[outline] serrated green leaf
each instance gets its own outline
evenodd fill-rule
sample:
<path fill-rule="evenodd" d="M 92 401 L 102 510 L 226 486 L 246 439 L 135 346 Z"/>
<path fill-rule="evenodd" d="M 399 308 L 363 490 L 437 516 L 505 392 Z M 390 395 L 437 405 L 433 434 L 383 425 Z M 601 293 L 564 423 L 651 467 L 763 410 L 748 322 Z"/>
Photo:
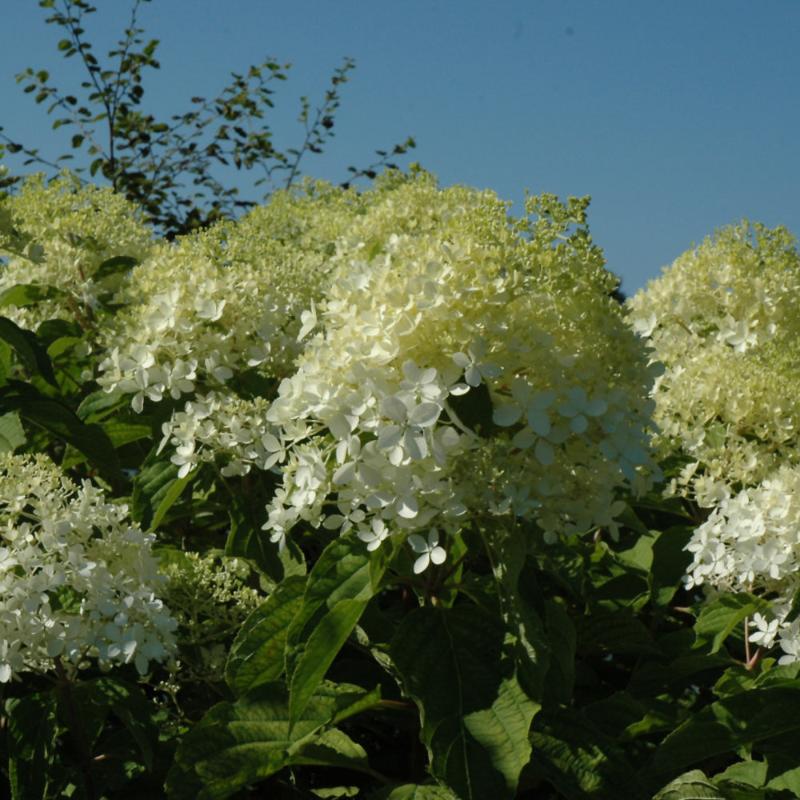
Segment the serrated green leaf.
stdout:
<path fill-rule="evenodd" d="M 766 788 L 777 791 L 785 791 L 790 793 L 794 797 L 800 797 L 800 765 L 796 766 L 790 766 L 783 771 L 779 772 L 780 766 L 775 757 L 771 755 L 770 760 L 770 780 L 766 783 Z M 797 764 L 797 758 L 795 752 L 787 760 L 793 764 Z"/>
<path fill-rule="evenodd" d="M 649 782 L 660 784 L 672 779 L 684 769 L 714 756 L 736 752 L 739 748 L 800 731 L 800 680 L 793 684 L 751 690 L 713 702 L 690 717 L 661 743 L 644 772 Z"/>
<path fill-rule="evenodd" d="M 338 602 L 318 621 L 306 642 L 302 653 L 298 658 L 290 679 L 290 719 L 292 724 L 299 718 L 314 692 L 321 682 L 330 666 L 354 629 L 366 607 L 368 600 L 358 599 L 346 599 Z"/>
<path fill-rule="evenodd" d="M 531 764 L 534 771 L 553 785 L 561 796 L 570 800 L 582 800 L 587 797 L 610 798 L 624 797 L 630 800 L 644 800 L 648 796 L 634 769 L 617 743 L 589 721 L 580 711 L 571 709 L 553 709 L 541 713 L 535 720 L 531 734 L 534 756 Z"/>
<path fill-rule="evenodd" d="M 302 711 L 303 706 L 321 680 L 355 626 L 375 591 L 385 568 L 385 561 L 377 555 L 372 556 L 353 531 L 336 539 L 326 547 L 309 575 L 302 605 L 289 627 L 286 648 L 287 679 L 291 690 L 290 707 L 293 721 Z"/>
<path fill-rule="evenodd" d="M 226 680 L 233 691 L 239 696 L 259 684 L 277 680 L 283 672 L 285 667 L 284 654 L 288 628 L 292 620 L 301 607 L 306 583 L 306 576 L 290 576 L 280 583 L 263 604 L 250 614 L 241 627 L 231 648 L 226 665 Z"/>
<path fill-rule="evenodd" d="M 187 735 L 177 751 L 174 765 L 167 778 L 167 795 L 173 800 L 224 800 L 243 788 L 263 779 L 292 764 L 335 766 L 364 769 L 364 751 L 341 733 L 331 734 L 331 726 L 376 704 L 380 700 L 378 691 L 369 692 L 354 686 L 323 684 L 314 695 L 295 724 L 290 726 L 287 691 L 281 683 L 259 685 L 234 703 L 222 703 L 214 707 Z"/>
<path fill-rule="evenodd" d="M 694 626 L 696 638 L 695 647 L 706 646 L 710 643 L 710 653 L 715 653 L 719 651 L 725 641 L 737 628 L 741 628 L 746 617 L 751 616 L 756 612 L 763 612 L 769 608 L 769 602 L 748 593 L 732 594 L 728 593 L 720 595 L 703 607 Z"/>
<path fill-rule="evenodd" d="M 737 762 L 728 767 L 721 773 L 716 774 L 713 779 L 715 783 L 727 780 L 751 785 L 755 787 L 760 787 L 765 784 L 767 777 L 769 766 L 765 761 L 753 760 Z"/>
<path fill-rule="evenodd" d="M 367 754 L 364 748 L 339 729 L 333 728 L 324 731 L 316 736 L 312 741 L 293 746 L 288 749 L 293 766 L 312 765 L 321 765 L 351 769 L 358 768 L 369 769 Z"/>
<path fill-rule="evenodd" d="M 391 644 L 390 655 L 401 679 L 404 692 L 419 706 L 422 723 L 421 737 L 429 752 L 431 774 L 451 787 L 462 800 L 514 797 L 521 770 L 530 758 L 531 748 L 528 736 L 530 723 L 540 706 L 525 695 L 516 679 L 514 661 L 503 649 L 504 633 L 499 619 L 478 607 L 457 606 L 453 608 L 422 608 L 414 611 L 403 620 Z"/>
<path fill-rule="evenodd" d="M 699 770 L 693 770 L 678 777 L 662 789 L 654 796 L 653 800 L 727 800 L 726 796 Z"/>

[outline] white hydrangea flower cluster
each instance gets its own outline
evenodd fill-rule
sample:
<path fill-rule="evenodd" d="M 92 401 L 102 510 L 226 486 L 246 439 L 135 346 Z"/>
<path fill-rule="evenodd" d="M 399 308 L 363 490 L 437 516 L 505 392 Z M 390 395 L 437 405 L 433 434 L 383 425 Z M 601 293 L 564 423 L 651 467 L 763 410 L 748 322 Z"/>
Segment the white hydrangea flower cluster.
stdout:
<path fill-rule="evenodd" d="M 102 262 L 122 255 L 140 262 L 153 247 L 153 238 L 136 207 L 110 189 L 80 184 L 77 179 L 66 174 L 47 185 L 42 176 L 35 176 L 25 181 L 18 192 L 4 199 L 0 205 L 0 260 L 7 262 L 0 271 L 0 293 L 20 284 L 31 284 L 59 290 L 60 294 L 30 306 L 4 306 L 2 313 L 24 328 L 33 329 L 45 319 L 59 318 L 87 323 L 97 308 L 99 296 L 109 289 L 95 274 Z"/>
<path fill-rule="evenodd" d="M 101 669 L 132 662 L 141 674 L 147 673 L 151 663 L 166 661 L 174 651 L 176 623 L 160 598 L 165 580 L 151 551 L 154 537 L 127 521 L 127 507 L 106 502 L 102 492 L 88 481 L 76 487 L 48 458 L 2 454 L 0 464 L 0 682 L 7 682 L 25 670 L 43 673 L 54 668 L 56 659 L 66 669 L 73 672 L 96 660 Z"/>
<path fill-rule="evenodd" d="M 629 301 L 632 324 L 653 345 L 653 357 L 666 366 L 655 390 L 656 420 L 661 432 L 656 441 L 663 455 L 682 452 L 693 462 L 673 488 L 691 493 L 698 478 L 741 486 L 755 485 L 784 463 L 800 463 L 797 432 L 800 427 L 800 372 L 795 368 L 800 351 L 800 318 L 796 305 L 800 290 L 800 258 L 793 237 L 783 228 L 770 229 L 745 223 L 722 230 L 683 256 Z"/>
<path fill-rule="evenodd" d="M 278 193 L 267 206 L 257 209 L 240 222 L 223 223 L 208 231 L 185 237 L 175 244 L 161 243 L 144 263 L 134 269 L 118 300 L 125 305 L 106 328 L 104 340 L 109 355 L 100 363 L 99 383 L 109 392 L 116 390 L 132 395 L 132 408 L 140 413 L 147 398 L 156 402 L 167 396 L 178 399 L 195 391 L 221 390 L 235 374 L 256 368 L 263 376 L 281 378 L 288 374 L 302 347 L 298 341 L 302 312 L 320 296 L 327 284 L 328 258 L 334 239 L 348 226 L 361 205 L 356 192 L 336 192 L 317 184 L 309 184 L 303 194 Z"/>
<path fill-rule="evenodd" d="M 798 558 L 800 551 L 800 448 L 797 433 L 800 428 L 800 318 L 796 306 L 800 291 L 800 256 L 788 231 L 744 223 L 722 230 L 680 258 L 629 302 L 633 327 L 650 340 L 655 355 L 666 367 L 654 390 L 659 448 L 664 456 L 676 454 L 690 459 L 667 490 L 691 496 L 701 507 L 711 509 L 709 519 L 696 530 L 687 548 L 694 556 L 685 581 L 689 589 L 701 585 L 708 591 L 752 591 L 772 599 L 770 613 L 754 615 L 750 640 L 765 647 L 781 644 L 783 664 L 800 659 L 800 622 L 788 618 L 799 583 Z"/>
<path fill-rule="evenodd" d="M 283 380 L 266 419 L 279 426 L 289 457 L 265 527 L 278 543 L 299 520 L 344 532 L 353 527 L 372 550 L 393 533 L 411 534 L 419 570 L 442 560 L 439 531 L 446 535 L 480 514 L 513 515 L 536 521 L 549 537 L 612 523 L 616 492 L 647 487 L 651 470 L 646 434 L 651 405 L 647 398 L 653 377 L 643 346 L 626 327 L 619 306 L 608 296 L 615 283 L 582 225 L 585 203 L 574 201 L 568 210 L 549 196 L 529 202 L 529 214 L 544 212 L 539 223 L 509 219 L 507 206 L 490 193 L 461 188 L 439 190 L 429 176 L 420 176 L 383 194 L 337 243 L 333 276 L 326 296 L 304 318 L 310 338 L 294 375 Z"/>
<path fill-rule="evenodd" d="M 721 499 L 707 520 L 694 533 L 687 547 L 693 556 L 686 582 L 688 588 L 707 585 L 722 591 L 745 591 L 771 598 L 771 607 L 768 615 L 756 614 L 750 624 L 756 629 L 750 636 L 750 640 L 766 648 L 779 644 L 783 652 L 780 663 L 791 663 L 800 659 L 800 621 L 788 618 L 800 583 L 800 469 L 784 467 L 758 485 Z"/>
<path fill-rule="evenodd" d="M 175 447 L 170 461 L 179 466 L 178 478 L 184 477 L 201 463 L 211 463 L 222 459 L 221 473 L 224 477 L 247 475 L 253 467 L 266 471 L 285 458 L 284 448 L 276 434 L 276 430 L 265 418 L 270 403 L 265 399 L 244 400 L 228 393 L 211 392 L 186 403 L 184 409 L 173 414 L 170 420 L 162 424 L 163 438 L 159 448 L 159 452 L 169 443 Z"/>

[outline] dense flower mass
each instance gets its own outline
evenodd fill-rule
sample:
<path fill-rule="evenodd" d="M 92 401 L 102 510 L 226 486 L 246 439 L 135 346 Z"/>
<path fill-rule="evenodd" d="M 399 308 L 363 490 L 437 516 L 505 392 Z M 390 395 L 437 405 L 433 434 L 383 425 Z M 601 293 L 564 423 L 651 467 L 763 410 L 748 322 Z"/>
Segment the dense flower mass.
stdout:
<path fill-rule="evenodd" d="M 95 660 L 101 667 L 132 663 L 144 674 L 152 663 L 166 660 L 173 650 L 175 622 L 160 598 L 164 582 L 151 551 L 153 537 L 127 521 L 127 507 L 107 502 L 101 491 L 87 481 L 79 487 L 63 476 L 61 470 L 43 456 L 31 457 L 6 454 L 0 456 L 0 641 L 0 681 L 5 682 L 24 671 L 48 672 L 58 664 L 72 672 Z"/>
<path fill-rule="evenodd" d="M 800 587 L 800 472 L 795 468 L 784 467 L 757 486 L 722 498 L 707 520 L 695 532 L 688 546 L 693 559 L 688 571 L 687 584 L 689 588 L 706 584 L 718 590 L 739 592 L 748 591 L 771 599 L 770 613 L 755 615 L 752 624 L 755 629 L 750 639 L 765 648 L 779 642 L 783 652 L 780 663 L 789 663 L 800 660 L 800 622 L 790 616 L 795 595 Z"/>
<path fill-rule="evenodd" d="M 765 478 L 781 465 L 800 462 L 797 433 L 800 428 L 800 372 L 796 367 L 800 353 L 800 316 L 797 312 L 797 299 L 800 294 L 800 258 L 791 235 L 784 229 L 742 224 L 723 230 L 683 256 L 630 301 L 634 329 L 649 337 L 656 358 L 666 366 L 655 391 L 656 419 L 661 431 L 658 440 L 662 454 L 682 453 L 692 462 L 679 482 L 684 486 L 695 484 L 698 477 L 703 479 L 698 487 L 701 503 L 710 491 L 713 505 L 714 482 L 747 487 Z"/>
<path fill-rule="evenodd" d="M 221 223 L 210 230 L 181 239 L 179 243 L 162 243 L 131 275 L 118 296 L 123 307 L 105 329 L 104 340 L 108 356 L 101 362 L 99 382 L 109 391 L 118 390 L 132 396 L 133 409 L 141 411 L 145 400 L 178 399 L 197 390 L 219 390 L 235 375 L 252 369 L 264 377 L 282 378 L 289 374 L 301 347 L 298 341 L 302 312 L 320 298 L 328 283 L 329 257 L 334 242 L 351 223 L 363 202 L 355 192 L 338 191 L 310 183 L 301 194 L 278 194 L 269 205 L 255 210 L 238 223 Z"/>
<path fill-rule="evenodd" d="M 800 291 L 800 259 L 792 237 L 785 229 L 743 224 L 723 230 L 683 256 L 630 302 L 634 328 L 650 339 L 655 355 L 666 367 L 654 393 L 659 434 L 656 440 L 663 456 L 677 455 L 687 462 L 673 482 L 670 490 L 687 494 L 710 511 L 709 519 L 696 530 L 687 548 L 694 557 L 686 578 L 687 587 L 701 586 L 712 591 L 750 591 L 771 599 L 770 612 L 753 617 L 751 640 L 764 648 L 779 643 L 783 651 L 782 664 L 800 659 L 800 623 L 790 615 L 798 582 L 800 527 L 798 430 L 800 426 L 800 317 L 796 310 Z"/>
<path fill-rule="evenodd" d="M 337 241 L 331 260 L 332 279 L 326 297 L 307 309 L 302 332 L 309 338 L 294 375 L 283 379 L 266 419 L 278 426 L 289 455 L 266 527 L 278 543 L 299 520 L 343 531 L 354 528 L 371 549 L 396 532 L 456 531 L 476 515 L 513 515 L 538 522 L 547 537 L 613 523 L 618 491 L 646 487 L 652 469 L 645 440 L 651 405 L 646 397 L 653 378 L 643 346 L 626 328 L 620 308 L 609 295 L 616 284 L 584 227 L 585 202 L 573 200 L 567 208 L 548 195 L 528 202 L 528 213 L 539 221 L 510 219 L 507 206 L 492 194 L 459 187 L 442 191 L 425 175 L 378 188 L 367 209 Z M 419 569 L 442 560 L 438 533 L 412 539 Z"/>
<path fill-rule="evenodd" d="M 221 473 L 224 477 L 247 474 L 253 466 L 262 470 L 268 470 L 285 457 L 283 447 L 275 434 L 275 428 L 265 420 L 269 402 L 262 398 L 246 400 L 226 392 L 210 392 L 185 403 L 183 410 L 175 412 L 162 427 L 163 435 L 160 450 L 169 443 L 175 448 L 170 460 L 179 467 L 178 477 L 182 478 L 201 463 L 222 461 Z"/>
<path fill-rule="evenodd" d="M 40 176 L 31 178 L 23 184 L 19 193 L 8 197 L 0 203 L 0 258 L 7 261 L 0 272 L 0 292 L 22 285 L 35 285 L 44 296 L 34 304 L 25 299 L 9 299 L 2 313 L 24 327 L 32 329 L 45 319 L 60 318 L 90 324 L 100 298 L 111 291 L 114 272 L 99 272 L 100 266 L 114 258 L 123 257 L 133 262 L 143 260 L 153 245 L 153 235 L 143 222 L 137 208 L 110 189 L 81 184 L 73 177 L 66 175 L 48 184 Z"/>

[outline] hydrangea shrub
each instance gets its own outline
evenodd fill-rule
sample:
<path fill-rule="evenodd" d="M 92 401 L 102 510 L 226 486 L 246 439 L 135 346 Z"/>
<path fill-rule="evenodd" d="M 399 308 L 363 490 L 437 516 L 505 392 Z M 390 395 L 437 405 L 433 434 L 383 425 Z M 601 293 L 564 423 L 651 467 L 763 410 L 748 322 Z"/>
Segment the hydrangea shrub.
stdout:
<path fill-rule="evenodd" d="M 261 796 L 431 800 L 744 797 L 771 800 L 800 794 L 796 737 L 800 734 L 796 363 L 798 254 L 786 230 L 743 225 L 724 230 L 688 253 L 625 305 L 586 224 L 587 200 L 530 197 L 520 218 L 492 193 L 459 186 L 444 189 L 416 168 L 407 175 L 389 172 L 363 192 L 310 182 L 245 215 L 171 242 L 157 239 L 134 207 L 110 192 L 63 177 L 50 184 L 35 178 L 0 203 L 0 648 L 2 780 L 12 798 L 168 797 L 172 800 Z"/>

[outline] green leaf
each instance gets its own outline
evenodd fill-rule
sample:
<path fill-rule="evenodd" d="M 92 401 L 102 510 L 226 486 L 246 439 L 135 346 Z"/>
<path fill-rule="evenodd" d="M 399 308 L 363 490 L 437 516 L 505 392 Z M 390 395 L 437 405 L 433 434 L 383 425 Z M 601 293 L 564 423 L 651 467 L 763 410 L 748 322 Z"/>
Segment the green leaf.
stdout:
<path fill-rule="evenodd" d="M 126 395 L 118 392 L 107 392 L 103 390 L 99 390 L 88 395 L 80 404 L 76 413 L 83 420 L 89 422 L 98 422 L 108 416 L 120 407 L 126 404 Z"/>
<path fill-rule="evenodd" d="M 0 293 L 0 307 L 13 306 L 20 308 L 34 305 L 44 300 L 51 300 L 65 295 L 65 293 L 55 287 L 37 284 L 18 284 Z"/>
<path fill-rule="evenodd" d="M 792 797 L 800 797 L 800 766 L 797 766 L 797 761 L 796 750 L 792 750 L 794 751 L 785 759 L 780 759 L 771 754 L 769 764 L 770 778 L 766 785 L 767 789 L 780 790 L 784 790 L 792 795 Z M 782 772 L 780 770 L 782 766 L 781 760 L 788 762 Z"/>
<path fill-rule="evenodd" d="M 238 791 L 291 765 L 319 765 L 365 769 L 364 751 L 341 732 L 333 733 L 330 727 L 351 716 L 374 706 L 379 700 L 379 694 L 351 686 L 326 683 L 321 685 L 294 725 L 290 725 L 287 693 L 283 684 L 271 683 L 258 686 L 234 703 L 222 703 L 214 707 L 185 737 L 176 754 L 175 763 L 167 778 L 167 795 L 173 800 L 224 800 Z"/>
<path fill-rule="evenodd" d="M 448 788 L 434 785 L 404 784 L 399 786 L 384 788 L 377 793 L 370 796 L 370 800 L 459 800 Z"/>
<path fill-rule="evenodd" d="M 151 451 L 134 480 L 132 500 L 132 518 L 148 530 L 154 529 L 162 521 L 164 516 L 196 474 L 195 470 L 182 478 L 178 478 L 179 467 L 169 461 L 166 456 L 161 456 Z"/>
<path fill-rule="evenodd" d="M 640 655 L 661 653 L 655 644 L 650 633 L 639 617 L 627 608 L 612 610 L 600 607 L 594 609 L 578 621 L 578 651 L 591 653 L 605 652 Z"/>
<path fill-rule="evenodd" d="M 545 604 L 545 620 L 548 640 L 550 647 L 549 669 L 546 674 L 547 698 L 551 702 L 568 704 L 572 697 L 575 675 L 576 631 L 571 619 L 563 605 L 552 599 L 546 599 Z"/>
<path fill-rule="evenodd" d="M 305 576 L 290 576 L 280 583 L 263 604 L 250 614 L 241 627 L 231 648 L 226 666 L 226 680 L 233 691 L 239 696 L 259 684 L 277 680 L 283 672 L 285 667 L 284 652 L 289 625 L 302 605 L 306 581 Z"/>
<path fill-rule="evenodd" d="M 159 497 L 159 501 L 149 525 L 149 530 L 154 530 L 158 528 L 169 510 L 180 497 L 186 488 L 194 479 L 198 473 L 198 469 L 196 468 L 181 478 L 177 478 L 167 485 L 162 493 L 158 493 Z"/>
<path fill-rule="evenodd" d="M 287 676 L 291 690 L 291 710 L 293 719 L 303 711 L 303 705 L 319 683 L 353 629 L 375 591 L 384 571 L 386 562 L 377 555 L 371 557 L 364 544 L 351 532 L 332 541 L 321 554 L 309 575 L 302 605 L 289 627 L 287 638 L 286 655 Z"/>
<path fill-rule="evenodd" d="M 19 327 L 13 321 L 0 316 L 0 339 L 10 345 L 26 368 L 32 373 L 41 374 L 43 378 L 53 385 L 57 385 L 50 360 L 45 349 L 39 343 L 35 334 Z"/>
<path fill-rule="evenodd" d="M 46 797 L 48 777 L 56 743 L 55 696 L 49 692 L 8 699 L 5 704 L 8 757 L 8 774 L 12 800 L 30 800 Z"/>
<path fill-rule="evenodd" d="M 696 637 L 695 647 L 707 646 L 710 642 L 710 653 L 715 653 L 719 651 L 725 641 L 735 629 L 742 628 L 745 618 L 769 608 L 769 603 L 753 595 L 745 593 L 737 594 L 722 594 L 703 607 L 694 626 Z"/>
<path fill-rule="evenodd" d="M 123 479 L 118 458 L 109 437 L 99 425 L 83 423 L 69 408 L 58 401 L 41 395 L 31 386 L 26 386 L 23 395 L 8 395 L 0 399 L 0 407 L 17 410 L 21 417 L 45 430 L 80 451 L 108 482 L 117 487 L 122 486 Z"/>
<path fill-rule="evenodd" d="M 12 452 L 26 442 L 26 436 L 17 412 L 10 412 L 0 416 L 0 452 Z"/>
<path fill-rule="evenodd" d="M 368 601 L 361 599 L 346 599 L 340 601 L 320 619 L 306 641 L 305 646 L 295 665 L 290 682 L 290 719 L 293 724 L 299 717 L 316 689 L 322 681 L 328 669 L 349 637 L 365 609 Z"/>
<path fill-rule="evenodd" d="M 753 689 L 712 703 L 691 716 L 662 742 L 643 773 L 654 788 L 673 778 L 684 769 L 714 756 L 737 752 L 739 748 L 767 740 L 778 740 L 783 736 L 800 731 L 800 680 L 790 685 Z"/>
<path fill-rule="evenodd" d="M 302 611 L 293 622 L 289 632 L 289 644 L 305 641 L 315 626 L 316 620 L 342 600 L 369 600 L 373 595 L 384 569 L 379 560 L 371 557 L 364 544 L 354 533 L 350 532 L 333 540 L 321 553 L 309 576 Z"/>
<path fill-rule="evenodd" d="M 535 720 L 531 734 L 534 756 L 531 765 L 533 771 L 550 782 L 565 799 L 582 800 L 587 797 L 610 798 L 626 797 L 630 800 L 643 800 L 647 797 L 634 769 L 614 740 L 608 737 L 579 711 L 570 709 L 555 709 L 541 713 Z"/>
<path fill-rule="evenodd" d="M 520 773 L 530 758 L 531 748 L 528 736 L 530 724 L 540 706 L 525 695 L 516 679 L 514 660 L 503 650 L 504 632 L 499 619 L 478 607 L 457 606 L 453 608 L 420 608 L 408 615 L 401 624 L 391 644 L 390 655 L 402 681 L 403 690 L 419 707 L 422 723 L 421 738 L 429 752 L 432 774 L 452 788 L 462 800 L 482 798 L 510 798 L 514 796 Z"/>
<path fill-rule="evenodd" d="M 313 765 L 322 765 L 347 769 L 361 768 L 369 770 L 367 755 L 363 747 L 354 741 L 341 730 L 333 728 L 324 731 L 316 736 L 309 742 L 302 743 L 290 749 L 292 766 Z"/>
<path fill-rule="evenodd" d="M 52 359 L 56 359 L 63 354 L 68 352 L 84 340 L 80 337 L 74 337 L 70 336 L 59 338 L 50 343 L 46 351 L 48 355 Z"/>
<path fill-rule="evenodd" d="M 514 636 L 513 649 L 517 667 L 517 676 L 529 697 L 539 698 L 544 690 L 544 681 L 550 662 L 550 645 L 541 619 L 530 596 L 538 583 L 534 567 L 527 558 L 528 538 L 520 526 L 516 526 L 511 530 L 498 529 L 484 539 L 484 545 L 490 558 L 493 575 L 500 599 L 503 618 L 506 629 Z"/>
<path fill-rule="evenodd" d="M 36 331 L 37 339 L 44 345 L 48 347 L 58 339 L 65 338 L 79 338 L 83 335 L 80 326 L 73 322 L 61 319 L 48 319 L 39 324 Z"/>
<path fill-rule="evenodd" d="M 722 793 L 700 770 L 693 770 L 680 776 L 671 782 L 655 795 L 653 800 L 728 800 L 727 796 Z"/>
<path fill-rule="evenodd" d="M 104 280 L 111 277 L 122 275 L 128 272 L 139 263 L 136 259 L 128 256 L 116 256 L 106 260 L 100 264 L 92 275 L 92 279 L 97 282 Z"/>
<path fill-rule="evenodd" d="M 767 773 L 770 766 L 764 761 L 752 760 L 736 762 L 721 773 L 714 775 L 714 783 L 727 780 L 750 785 L 756 787 L 760 787 L 764 785 L 767 779 Z"/>
<path fill-rule="evenodd" d="M 111 420 L 102 424 L 102 428 L 106 433 L 115 448 L 137 441 L 150 438 L 152 435 L 152 426 L 147 422 L 138 421 L 135 418 L 131 420 L 117 419 Z"/>
<path fill-rule="evenodd" d="M 685 547 L 693 533 L 693 528 L 689 526 L 678 526 L 669 528 L 660 533 L 653 545 L 653 563 L 649 577 L 651 598 L 655 604 L 662 607 L 668 605 L 682 582 L 692 558 L 691 553 L 686 551 Z"/>

